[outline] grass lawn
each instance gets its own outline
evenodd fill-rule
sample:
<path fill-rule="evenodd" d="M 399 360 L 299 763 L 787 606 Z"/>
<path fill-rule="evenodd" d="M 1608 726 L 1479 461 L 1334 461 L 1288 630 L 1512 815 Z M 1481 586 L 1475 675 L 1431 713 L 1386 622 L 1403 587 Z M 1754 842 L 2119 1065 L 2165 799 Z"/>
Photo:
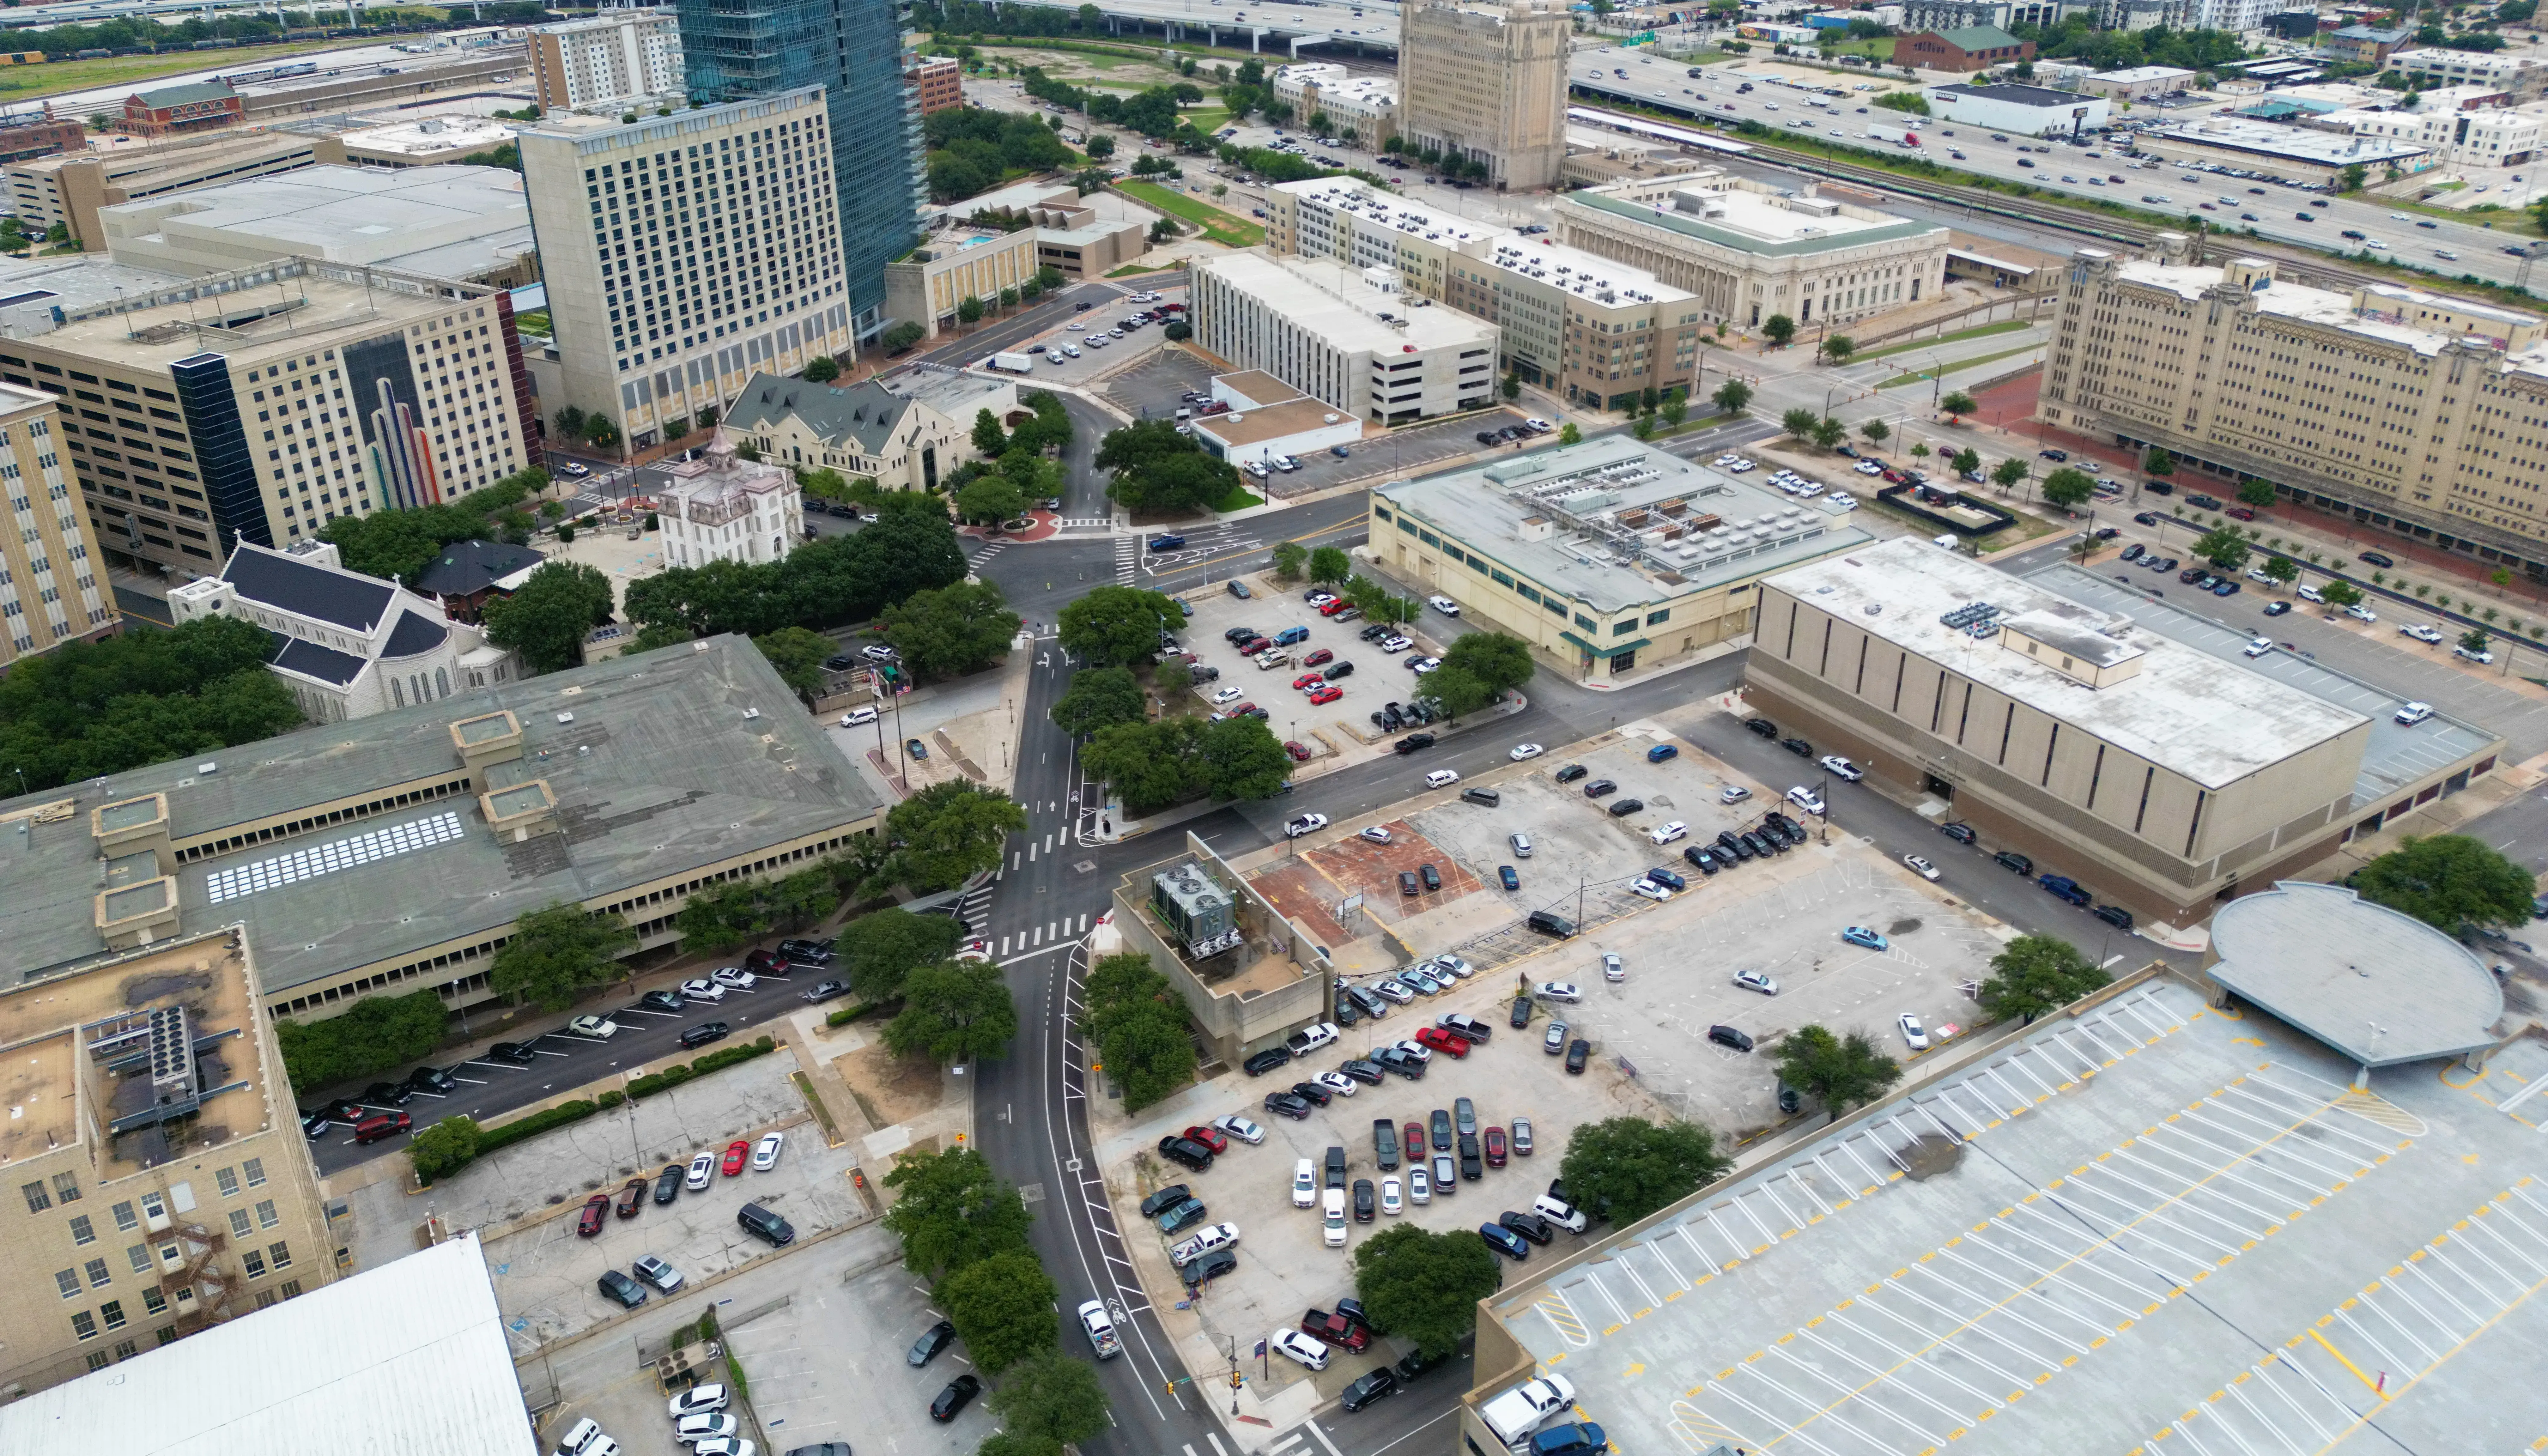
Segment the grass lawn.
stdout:
<path fill-rule="evenodd" d="M 31 99 L 96 87 L 136 83 L 156 77 L 206 69 L 244 70 L 281 57 L 343 46 L 343 41 L 311 40 L 207 51 L 177 50 L 159 53 L 53 62 L 43 65 L 0 68 L 0 96 L 12 100 Z"/>
<path fill-rule="evenodd" d="M 1861 362 L 1881 358 L 1900 353 L 1934 348 L 1941 344 L 2020 330 L 2032 326 L 2031 320 L 2010 319 L 1961 330 L 1952 331 L 1938 337 L 1892 345 L 1852 354 L 1850 362 Z"/>
<path fill-rule="evenodd" d="M 1172 271 L 1175 265 L 1150 265 L 1129 264 L 1108 272 L 1105 277 L 1112 279 L 1165 271 Z"/>
<path fill-rule="evenodd" d="M 2426 217 L 2462 222 L 2524 237 L 2545 236 L 2535 217 L 2528 212 L 2495 205 L 2483 205 L 2467 209 L 2444 208 L 2421 203 L 2381 199 L 2395 209 Z"/>
<path fill-rule="evenodd" d="M 2035 352 L 2043 345 L 2031 343 L 2021 347 L 1997 352 L 1969 359 L 1942 361 L 1942 368 L 1937 372 L 1953 372 Z M 1874 386 L 1879 390 L 1901 386 L 1931 378 L 1931 371 L 1924 370 L 1894 376 Z"/>
<path fill-rule="evenodd" d="M 1220 512 L 1230 512 L 1265 504 L 1264 499 L 1247 491 L 1243 486 L 1234 488 L 1229 494 L 1212 504 L 1213 509 Z"/>
<path fill-rule="evenodd" d="M 1667 439 L 1683 434 L 1700 431 L 1740 420 L 1745 416 L 1738 414 L 1714 414 L 1704 417 L 1689 417 L 1679 426 L 1665 425 L 1659 426 L 1651 437 L 1655 440 Z"/>
<path fill-rule="evenodd" d="M 1252 247 L 1264 241 L 1265 228 L 1213 207 L 1197 199 L 1145 181 L 1127 180 L 1116 184 L 1117 190 L 1176 218 L 1199 225 L 1207 238 L 1232 248 Z"/>

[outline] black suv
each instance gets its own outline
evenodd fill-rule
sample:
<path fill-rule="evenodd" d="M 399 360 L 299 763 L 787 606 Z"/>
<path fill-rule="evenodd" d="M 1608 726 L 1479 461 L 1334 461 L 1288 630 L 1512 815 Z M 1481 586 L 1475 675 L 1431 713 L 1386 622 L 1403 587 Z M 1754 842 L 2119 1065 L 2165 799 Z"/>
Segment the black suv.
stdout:
<path fill-rule="evenodd" d="M 1708 1041 L 1747 1052 L 1754 1050 L 1754 1043 L 1752 1038 L 1736 1029 L 1721 1024 L 1709 1026 L 1706 1036 Z"/>
<path fill-rule="evenodd" d="M 409 1074 L 404 1083 L 410 1091 L 440 1094 L 447 1094 L 456 1090 L 458 1082 L 448 1071 L 428 1065 L 417 1067 Z"/>
<path fill-rule="evenodd" d="M 1778 730 L 1773 721 L 1757 716 L 1746 720 L 1745 727 L 1753 733 L 1766 739 L 1775 739 L 1778 735 Z"/>
<path fill-rule="evenodd" d="M 1210 1149 L 1202 1144 L 1178 1135 L 1170 1135 L 1159 1139 L 1156 1145 L 1158 1153 L 1166 1159 L 1190 1170 L 1198 1172 L 1208 1170 L 1213 1163 L 1213 1155 Z"/>
<path fill-rule="evenodd" d="M 1341 1394 L 1342 1408 L 1349 1412 L 1357 1411 L 1372 1403 L 1394 1393 L 1400 1385 L 1392 1369 L 1382 1368 L 1370 1371 L 1347 1386 Z"/>
<path fill-rule="evenodd" d="M 404 1083 L 377 1082 L 367 1087 L 358 1100 L 368 1106 L 405 1106 L 414 1095 L 413 1088 Z"/>
<path fill-rule="evenodd" d="M 1436 740 L 1434 734 L 1418 732 L 1398 740 L 1394 746 L 1396 752 L 1402 755 L 1409 754 L 1432 746 Z"/>
<path fill-rule="evenodd" d="M 757 1204 L 745 1204 L 737 1214 L 737 1223 L 748 1232 L 775 1246 L 783 1246 L 795 1240 L 795 1230 L 783 1218 Z"/>
<path fill-rule="evenodd" d="M 1185 1184 L 1173 1184 L 1157 1190 L 1145 1198 L 1138 1207 L 1140 1215 L 1145 1219 L 1152 1218 L 1187 1199 L 1192 1192 Z"/>
<path fill-rule="evenodd" d="M 1580 764 L 1570 764 L 1558 770 L 1554 775 L 1554 781 L 1562 784 L 1572 782 L 1587 776 L 1589 770 Z"/>
<path fill-rule="evenodd" d="M 1789 752 L 1801 758 L 1811 758 L 1815 755 L 1812 746 L 1806 741 L 1799 738 L 1790 737 L 1780 741 L 1780 746 Z"/>
<path fill-rule="evenodd" d="M 1613 780 L 1603 778 L 1594 780 L 1585 785 L 1582 791 L 1587 798 L 1598 798 L 1615 791 L 1617 786 Z"/>
<path fill-rule="evenodd" d="M 681 1191 L 685 1174 L 685 1165 L 676 1162 L 666 1166 L 657 1178 L 652 1201 L 660 1206 L 675 1202 Z"/>

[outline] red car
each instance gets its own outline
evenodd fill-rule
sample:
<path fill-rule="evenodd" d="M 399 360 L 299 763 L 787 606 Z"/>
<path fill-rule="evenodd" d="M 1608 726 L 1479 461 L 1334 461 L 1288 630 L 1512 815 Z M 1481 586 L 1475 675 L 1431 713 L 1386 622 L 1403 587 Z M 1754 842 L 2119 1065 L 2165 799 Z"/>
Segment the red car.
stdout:
<path fill-rule="evenodd" d="M 1255 710 L 1255 705 L 1249 701 L 1242 701 L 1226 710 L 1223 716 L 1227 719 L 1249 713 Z"/>
<path fill-rule="evenodd" d="M 1291 685 L 1296 689 L 1306 689 L 1316 687 L 1323 684 L 1323 679 L 1320 674 L 1313 672 L 1304 675 L 1294 680 Z"/>
<path fill-rule="evenodd" d="M 1344 695 L 1341 688 L 1323 684 L 1311 694 L 1308 700 L 1313 705 L 1319 705 L 1338 700 Z"/>
<path fill-rule="evenodd" d="M 610 1195 L 603 1193 L 593 1195 L 586 1204 L 580 1214 L 577 1228 L 578 1235 L 584 1237 L 595 1236 L 602 1228 L 611 1207 Z"/>
<path fill-rule="evenodd" d="M 747 1140 L 738 1139 L 730 1144 L 722 1156 L 721 1173 L 727 1177 L 740 1176 L 744 1171 L 750 1150 L 750 1144 Z"/>
<path fill-rule="evenodd" d="M 1465 1057 L 1471 1049 L 1471 1044 L 1447 1030 L 1437 1027 L 1422 1027 L 1415 1032 L 1414 1040 L 1427 1046 L 1458 1058 Z"/>
<path fill-rule="evenodd" d="M 1490 1166 L 1497 1167 L 1505 1166 L 1507 1159 L 1507 1145 L 1503 1128 L 1491 1126 L 1483 1129 L 1483 1141 L 1485 1161 Z"/>
<path fill-rule="evenodd" d="M 1215 1129 L 1199 1126 L 1185 1128 L 1182 1136 L 1207 1147 L 1216 1154 L 1226 1152 L 1229 1143 L 1227 1135 Z"/>
<path fill-rule="evenodd" d="M 1333 616 L 1351 604 L 1342 598 L 1335 598 L 1320 604 L 1317 609 L 1323 616 Z"/>
<path fill-rule="evenodd" d="M 1403 1147 L 1410 1165 L 1421 1166 L 1426 1155 L 1425 1151 L 1427 1144 L 1425 1128 L 1421 1123 L 1409 1122 L 1404 1125 L 1403 1133 L 1404 1137 Z"/>
<path fill-rule="evenodd" d="M 2230 507 L 2224 513 L 2230 518 L 2245 521 L 2251 521 L 2255 519 L 2255 512 L 2244 505 Z"/>
<path fill-rule="evenodd" d="M 1323 665 L 1333 660 L 1333 651 L 1326 649 L 1318 649 L 1303 660 L 1305 667 L 1316 668 Z"/>
<path fill-rule="evenodd" d="M 1296 762 L 1309 762 L 1314 754 L 1307 746 L 1297 741 L 1286 741 L 1283 746 L 1287 754 Z"/>

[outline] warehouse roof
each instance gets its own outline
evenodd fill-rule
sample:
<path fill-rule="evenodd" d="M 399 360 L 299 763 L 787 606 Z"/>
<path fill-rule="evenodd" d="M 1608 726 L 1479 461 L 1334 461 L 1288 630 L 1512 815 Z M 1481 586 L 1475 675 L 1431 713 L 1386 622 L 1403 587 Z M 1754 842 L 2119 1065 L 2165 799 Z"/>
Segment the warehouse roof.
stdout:
<path fill-rule="evenodd" d="M 1965 51 L 2001 49 L 2021 46 L 2026 44 L 2005 30 L 1992 26 L 1969 26 L 1932 33 L 1941 40 Z"/>
<path fill-rule="evenodd" d="M 80 1451 L 91 1456 L 228 1456 L 243 1451 L 331 1450 L 377 1456 L 534 1456 L 538 1449 L 478 1237 L 468 1233 L 0 1407 L 0 1451 Z"/>

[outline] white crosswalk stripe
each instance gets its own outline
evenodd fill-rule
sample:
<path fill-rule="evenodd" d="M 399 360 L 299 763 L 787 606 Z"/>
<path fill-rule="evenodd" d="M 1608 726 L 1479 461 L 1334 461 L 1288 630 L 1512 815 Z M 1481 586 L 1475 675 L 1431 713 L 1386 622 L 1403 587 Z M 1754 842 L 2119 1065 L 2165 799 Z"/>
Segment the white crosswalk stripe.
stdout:
<path fill-rule="evenodd" d="M 1133 583 L 1138 559 L 1139 543 L 1134 537 L 1124 536 L 1115 538 L 1116 567 L 1119 584 L 1128 586 Z"/>

